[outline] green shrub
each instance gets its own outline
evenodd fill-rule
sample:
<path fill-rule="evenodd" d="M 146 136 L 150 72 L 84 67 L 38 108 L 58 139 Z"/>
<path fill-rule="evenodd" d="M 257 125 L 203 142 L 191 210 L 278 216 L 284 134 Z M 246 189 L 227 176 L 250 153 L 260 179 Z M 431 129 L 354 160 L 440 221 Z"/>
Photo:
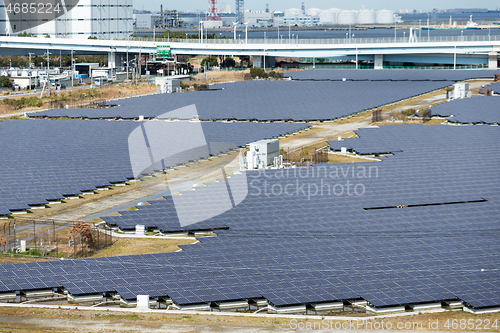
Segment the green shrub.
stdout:
<path fill-rule="evenodd" d="M 407 109 L 409 110 L 405 110 L 401 112 L 404 116 L 413 116 L 415 114 L 415 110 L 413 109 Z"/>
<path fill-rule="evenodd" d="M 267 74 L 262 68 L 258 67 L 254 67 L 250 69 L 250 73 L 253 79 L 254 78 L 258 77 L 263 78 L 267 78 L 268 75 Z"/>
<path fill-rule="evenodd" d="M 218 61 L 216 56 L 209 56 L 211 57 L 204 58 L 201 62 L 201 67 L 214 67 L 218 66 Z"/>
<path fill-rule="evenodd" d="M 36 38 L 37 36 L 35 34 L 24 32 L 19 33 L 17 36 L 20 37 L 34 37 Z"/>
<path fill-rule="evenodd" d="M 222 67 L 225 68 L 232 68 L 236 67 L 236 61 L 231 57 L 227 57 L 222 63 Z"/>
<path fill-rule="evenodd" d="M 12 82 L 8 76 L 1 76 L 0 79 L 0 85 L 3 87 L 12 87 Z"/>
<path fill-rule="evenodd" d="M 199 84 L 194 84 L 193 86 L 196 91 L 204 91 L 208 90 L 208 85 L 204 84 L 198 85 Z"/>
<path fill-rule="evenodd" d="M 26 98 L 27 97 L 22 97 L 19 99 L 13 99 L 5 98 L 3 101 L 4 104 L 12 106 L 16 109 L 21 109 L 27 107 L 40 107 L 43 105 L 43 101 L 39 98 L 34 96 Z"/>

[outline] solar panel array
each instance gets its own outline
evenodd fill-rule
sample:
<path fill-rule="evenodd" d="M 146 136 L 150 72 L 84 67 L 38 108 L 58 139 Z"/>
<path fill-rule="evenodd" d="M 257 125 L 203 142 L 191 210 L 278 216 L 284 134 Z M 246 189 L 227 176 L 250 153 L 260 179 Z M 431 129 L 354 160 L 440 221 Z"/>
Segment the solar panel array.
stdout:
<path fill-rule="evenodd" d="M 361 70 L 345 69 L 316 69 L 312 70 L 298 71 L 284 74 L 284 76 L 292 78 L 294 80 L 340 81 L 344 79 L 356 81 L 408 81 L 422 81 L 433 80 L 460 81 L 476 78 L 492 78 L 499 72 L 496 70 L 487 70 L 483 69 L 477 70 L 445 70 L 441 69 L 437 70 L 392 69 L 379 69 L 375 70 L 365 69 Z"/>
<path fill-rule="evenodd" d="M 60 120 L 25 120 L 21 121 L 6 121 L 0 122 L 0 181 L 0 215 L 6 215 L 16 210 L 25 210 L 34 205 L 48 204 L 48 200 L 60 200 L 67 196 L 79 195 L 84 191 L 92 191 L 99 187 L 109 186 L 114 183 L 121 183 L 133 178 L 128 140 L 132 131 L 145 123 L 127 122 Z M 167 160 L 162 160 L 163 165 L 157 165 L 156 171 L 191 161 L 222 153 L 261 139 L 292 133 L 308 126 L 302 123 L 226 123 L 204 122 L 201 125 L 209 149 L 203 150 L 204 155 L 198 155 L 199 150 L 188 151 L 184 154 L 178 154 Z M 184 122 L 154 122 L 156 127 L 171 138 L 170 144 L 173 146 L 190 141 L 194 131 L 199 130 L 200 123 Z"/>
<path fill-rule="evenodd" d="M 473 123 L 496 124 L 500 124 L 500 99 L 494 97 L 482 96 L 470 97 L 472 98 L 457 99 L 441 104 L 432 107 L 432 114 L 447 117 L 449 122 L 460 123 Z"/>
<path fill-rule="evenodd" d="M 171 112 L 190 105 L 195 105 L 200 119 L 277 120 L 330 120 L 339 118 L 422 94 L 451 85 L 450 81 L 372 82 L 311 82 L 289 81 L 249 81 L 216 85 L 217 91 L 201 91 L 130 98 L 116 101 L 119 106 L 105 109 L 58 109 L 28 114 L 32 117 L 107 118 L 133 119 L 142 115 L 147 118 L 154 118 L 168 112 L 168 117 L 191 118 L 196 115 L 188 115 L 184 112 Z"/>
<path fill-rule="evenodd" d="M 488 89 L 492 89 L 492 91 L 496 94 L 500 94 L 500 82 L 496 82 L 491 84 L 485 87 Z"/>
<path fill-rule="evenodd" d="M 201 239 L 201 244 L 182 246 L 183 252 L 133 256 L 4 265 L 0 266 L 0 291 L 64 287 L 72 294 L 77 295 L 116 291 L 125 299 L 135 299 L 138 294 L 147 294 L 153 297 L 171 297 L 176 304 L 189 304 L 257 298 L 265 297 L 272 305 L 281 306 L 363 298 L 375 307 L 460 299 L 476 309 L 500 305 L 500 277 L 497 271 L 500 260 L 500 245 L 498 228 L 500 144 L 500 129 L 492 126 L 443 126 L 401 125 L 359 130 L 359 138 L 329 143 L 333 148 L 348 147 L 362 153 L 391 152 L 395 155 L 376 162 L 318 165 L 314 167 L 283 170 L 253 171 L 231 177 L 247 177 L 247 183 L 231 188 L 232 193 L 248 192 L 244 201 L 229 211 L 204 221 L 204 227 L 228 226 L 229 230 L 220 230 L 217 237 Z M 141 208 L 133 214 L 133 220 L 141 221 L 157 213 L 176 221 L 171 197 Z M 200 202 L 214 198 L 211 184 L 198 190 L 184 193 L 181 198 L 188 201 L 194 198 Z M 128 220 L 128 216 L 112 218 L 115 224 Z"/>

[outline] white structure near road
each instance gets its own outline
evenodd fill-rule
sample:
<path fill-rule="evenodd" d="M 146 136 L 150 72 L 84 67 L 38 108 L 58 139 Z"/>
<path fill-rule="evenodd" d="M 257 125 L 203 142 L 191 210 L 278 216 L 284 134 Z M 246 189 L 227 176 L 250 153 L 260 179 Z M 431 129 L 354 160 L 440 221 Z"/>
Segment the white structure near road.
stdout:
<path fill-rule="evenodd" d="M 263 169 L 269 166 L 280 167 L 283 163 L 282 156 L 280 156 L 279 139 L 269 139 L 267 140 L 260 140 L 249 144 L 249 151 L 247 151 L 245 156 L 240 157 L 240 170 L 249 169 L 249 170 L 256 169 Z"/>

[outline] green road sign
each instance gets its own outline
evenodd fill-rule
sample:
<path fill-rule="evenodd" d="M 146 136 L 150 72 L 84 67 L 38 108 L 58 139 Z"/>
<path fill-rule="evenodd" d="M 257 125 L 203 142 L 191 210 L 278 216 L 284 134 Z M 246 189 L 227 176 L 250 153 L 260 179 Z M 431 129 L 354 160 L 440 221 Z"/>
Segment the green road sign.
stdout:
<path fill-rule="evenodd" d="M 156 50 L 157 55 L 164 55 L 168 56 L 172 54 L 171 53 L 170 46 L 168 45 L 158 45 L 157 48 L 157 52 Z"/>

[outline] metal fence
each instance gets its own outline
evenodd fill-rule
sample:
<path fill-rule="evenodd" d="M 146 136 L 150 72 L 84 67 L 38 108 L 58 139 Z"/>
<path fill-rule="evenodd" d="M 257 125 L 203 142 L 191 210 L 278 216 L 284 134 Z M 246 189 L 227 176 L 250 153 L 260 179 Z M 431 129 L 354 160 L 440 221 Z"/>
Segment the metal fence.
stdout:
<path fill-rule="evenodd" d="M 284 149 L 280 152 L 283 154 L 283 158 L 284 162 L 288 163 L 292 163 L 296 162 L 301 163 L 305 162 L 318 163 L 328 163 L 328 154 L 324 147 L 318 148 L 310 146 L 312 147 L 304 147 L 292 150 L 287 151 L 287 149 Z"/>
<path fill-rule="evenodd" d="M 488 64 L 466 65 L 458 65 L 454 66 L 452 64 L 448 66 L 390 66 L 384 65 L 383 68 L 386 69 L 409 69 L 413 70 L 422 69 L 448 69 L 452 68 L 457 69 L 488 69 Z M 321 63 L 313 65 L 300 63 L 300 69 L 355 69 L 374 69 L 374 65 L 359 65 L 356 68 L 356 64 L 349 64 L 325 63 Z"/>
<path fill-rule="evenodd" d="M 40 219 L 36 220 L 20 218 L 17 218 L 0 221 L 0 251 L 13 255 L 41 257 L 66 257 L 71 258 L 82 257 L 109 246 L 113 244 L 112 234 L 109 228 L 103 224 L 99 226 L 92 224 L 88 224 L 88 232 L 84 233 L 74 229 L 75 222 L 71 221 L 62 221 L 47 219 Z"/>
<path fill-rule="evenodd" d="M 158 38 L 132 37 L 128 38 L 129 41 L 155 42 L 160 43 L 176 43 L 199 44 L 250 44 L 254 45 L 257 44 L 312 45 L 337 45 L 360 44 L 415 44 L 424 43 L 463 42 L 496 42 L 500 41 L 500 35 L 449 36 L 414 36 L 411 40 L 409 36 L 403 37 L 364 38 L 349 37 L 336 39 L 300 39 L 298 34 L 292 38 L 267 39 L 235 39 L 225 38 L 203 39 L 203 43 L 200 39 L 180 39 Z"/>

